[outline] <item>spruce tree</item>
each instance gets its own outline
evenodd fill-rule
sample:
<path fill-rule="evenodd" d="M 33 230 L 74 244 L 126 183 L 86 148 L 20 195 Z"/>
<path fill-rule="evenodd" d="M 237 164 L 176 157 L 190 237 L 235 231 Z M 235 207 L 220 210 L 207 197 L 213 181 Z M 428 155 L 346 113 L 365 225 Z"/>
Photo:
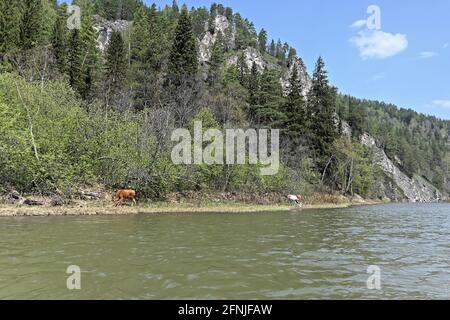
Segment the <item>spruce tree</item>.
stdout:
<path fill-rule="evenodd" d="M 288 56 L 287 60 L 288 58 L 288 63 L 291 63 L 294 58 L 297 57 L 297 52 L 295 48 L 291 47 L 289 50 Z M 289 65 L 288 66 L 289 68 Z"/>
<path fill-rule="evenodd" d="M 283 125 L 284 114 L 281 106 L 285 104 L 281 84 L 279 80 L 279 75 L 277 71 L 272 69 L 270 71 L 266 68 L 263 73 L 260 80 L 259 102 L 260 108 L 256 112 L 258 121 L 260 124 L 271 128 L 278 129 Z"/>
<path fill-rule="evenodd" d="M 175 35 L 169 59 L 169 76 L 176 85 L 183 77 L 191 78 L 196 75 L 198 67 L 198 61 L 196 44 L 196 40 L 193 33 L 191 22 L 187 8 L 185 5 L 183 5 L 175 32 Z"/>
<path fill-rule="evenodd" d="M 295 143 L 298 143 L 298 137 L 306 135 L 305 128 L 305 103 L 303 95 L 303 85 L 299 76 L 297 68 L 294 65 L 291 77 L 289 81 L 289 91 L 284 109 L 285 119 L 285 123 L 284 127 L 285 131 L 285 136 Z"/>
<path fill-rule="evenodd" d="M 150 38 L 151 26 L 150 19 L 144 7 L 139 7 L 134 14 L 134 18 L 131 31 L 131 62 L 139 61 L 143 61 L 146 52 L 150 43 Z"/>
<path fill-rule="evenodd" d="M 67 28 L 67 18 L 63 11 L 60 9 L 58 16 L 54 25 L 53 32 L 51 40 L 53 52 L 56 62 L 58 69 L 61 73 L 65 73 L 67 69 L 68 48 Z"/>
<path fill-rule="evenodd" d="M 258 43 L 260 52 L 263 54 L 266 52 L 267 48 L 267 31 L 264 29 L 262 29 L 259 34 L 258 37 Z"/>
<path fill-rule="evenodd" d="M 173 13 L 178 14 L 179 12 L 179 8 L 176 0 L 173 0 L 172 3 L 172 9 Z"/>
<path fill-rule="evenodd" d="M 69 38 L 68 53 L 68 62 L 67 66 L 69 78 L 69 83 L 74 90 L 80 94 L 84 93 L 83 92 L 83 88 L 84 84 L 83 79 L 82 66 L 83 58 L 81 49 L 82 45 L 81 44 L 80 31 L 77 29 L 72 30 Z"/>
<path fill-rule="evenodd" d="M 38 45 L 41 39 L 41 35 L 43 23 L 43 19 L 44 9 L 42 0 L 24 0 L 22 6 L 23 10 L 22 13 L 22 19 L 20 36 L 21 38 L 21 48 L 25 50 L 31 49 Z"/>
<path fill-rule="evenodd" d="M 284 60 L 284 56 L 283 45 L 280 39 L 279 38 L 276 45 L 275 54 L 276 58 L 280 61 L 282 61 Z"/>
<path fill-rule="evenodd" d="M 123 39 L 120 32 L 114 31 L 111 36 L 111 37 L 106 53 L 106 61 L 105 65 L 106 71 L 106 77 L 111 86 L 119 88 L 126 75 L 127 64 L 126 57 L 126 53 Z"/>
<path fill-rule="evenodd" d="M 20 47 L 21 36 L 21 16 L 22 12 L 21 7 L 21 0 L 0 0 L 0 54 L 8 53 L 17 49 Z"/>
<path fill-rule="evenodd" d="M 257 112 L 257 110 L 259 107 L 259 75 L 258 68 L 255 62 L 253 62 L 252 66 L 248 80 L 248 84 L 247 88 L 249 92 L 249 98 L 248 100 L 250 108 L 250 119 L 255 120 Z"/>
<path fill-rule="evenodd" d="M 108 107 L 110 101 L 113 97 L 121 88 L 126 77 L 127 65 L 126 54 L 124 42 L 120 32 L 114 31 L 111 36 L 111 38 L 105 56 L 106 60 L 105 65 L 105 77 L 104 81 L 105 91 L 105 103 Z"/>
<path fill-rule="evenodd" d="M 224 48 L 223 37 L 221 32 L 219 32 L 217 36 L 216 40 L 213 46 L 211 57 L 209 65 L 210 65 L 208 73 L 208 82 L 210 86 L 213 86 L 216 82 L 219 76 L 219 72 L 223 62 L 224 58 L 224 53 L 225 49 Z"/>
<path fill-rule="evenodd" d="M 272 39 L 271 43 L 269 47 L 269 53 L 270 55 L 275 57 L 276 55 L 276 48 L 275 41 Z"/>
<path fill-rule="evenodd" d="M 239 55 L 237 62 L 238 78 L 239 82 L 242 86 L 247 87 L 248 65 L 247 67 L 247 65 L 245 55 L 243 52 L 241 55 Z"/>
<path fill-rule="evenodd" d="M 233 21 L 233 9 L 229 7 L 227 7 L 225 11 L 225 16 L 231 24 Z"/>
<path fill-rule="evenodd" d="M 162 67 L 166 61 L 166 55 L 167 47 L 170 47 L 169 37 L 168 37 L 166 29 L 164 28 L 165 24 L 163 20 L 159 17 L 156 5 L 154 3 L 150 9 L 149 20 L 149 40 L 145 54 L 145 62 L 154 72 L 155 70 L 159 71 Z"/>
<path fill-rule="evenodd" d="M 338 132 L 337 123 L 335 115 L 336 88 L 330 87 L 324 61 L 320 56 L 316 64 L 312 82 L 312 87 L 309 93 L 308 102 L 307 117 L 310 121 L 310 129 L 312 137 L 312 147 L 316 157 L 316 161 L 320 169 L 323 169 L 331 156 L 333 151 L 333 143 L 338 137 Z"/>
<path fill-rule="evenodd" d="M 215 33 L 215 22 L 218 12 L 218 8 L 216 3 L 213 3 L 210 8 L 210 10 L 208 22 L 208 31 L 213 34 Z"/>
<path fill-rule="evenodd" d="M 82 75 L 82 85 L 79 91 L 83 98 L 88 99 L 92 97 L 93 87 L 97 80 L 97 75 L 99 59 L 99 53 L 97 47 L 97 37 L 94 27 L 92 2 L 89 0 L 74 0 L 74 4 L 80 6 L 82 14 L 81 17 L 81 29 L 79 30 L 80 46 L 77 50 L 81 51 L 82 57 L 81 69 Z"/>

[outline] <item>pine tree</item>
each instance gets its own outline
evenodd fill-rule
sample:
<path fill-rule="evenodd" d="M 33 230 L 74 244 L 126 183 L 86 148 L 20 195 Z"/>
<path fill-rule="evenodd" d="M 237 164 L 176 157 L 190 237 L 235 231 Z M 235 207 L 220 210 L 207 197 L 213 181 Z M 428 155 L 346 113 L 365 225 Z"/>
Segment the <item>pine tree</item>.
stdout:
<path fill-rule="evenodd" d="M 260 52 L 263 54 L 266 52 L 267 48 L 267 31 L 264 29 L 262 29 L 259 34 L 258 37 L 258 43 Z"/>
<path fill-rule="evenodd" d="M 197 55 L 196 40 L 193 33 L 191 22 L 188 11 L 186 6 L 184 5 L 181 11 L 177 27 L 176 27 L 174 40 L 170 54 L 169 61 L 169 76 L 175 84 L 179 83 L 180 79 L 186 77 L 193 77 L 196 75 L 198 67 L 198 60 Z"/>
<path fill-rule="evenodd" d="M 20 47 L 21 21 L 21 0 L 0 0 L 0 54 L 8 53 L 17 49 Z"/>
<path fill-rule="evenodd" d="M 309 94 L 308 101 L 308 107 L 306 116 L 310 119 L 310 127 L 312 138 L 312 146 L 320 169 L 324 169 L 325 166 L 332 154 L 333 146 L 334 141 L 338 138 L 337 122 L 335 116 L 335 111 L 336 89 L 330 87 L 324 61 L 320 56 L 317 61 L 312 81 L 312 87 Z"/>

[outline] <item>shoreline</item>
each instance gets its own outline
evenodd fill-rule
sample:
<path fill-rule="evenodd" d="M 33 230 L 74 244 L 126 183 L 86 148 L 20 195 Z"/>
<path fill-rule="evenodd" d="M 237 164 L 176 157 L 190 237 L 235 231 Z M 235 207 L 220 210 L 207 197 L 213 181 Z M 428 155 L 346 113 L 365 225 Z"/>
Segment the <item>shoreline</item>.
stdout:
<path fill-rule="evenodd" d="M 211 203 L 198 205 L 190 203 L 174 203 L 164 202 L 134 206 L 127 205 L 119 207 L 115 207 L 111 204 L 107 203 L 98 203 L 98 201 L 90 201 L 74 205 L 66 205 L 54 207 L 48 206 L 30 206 L 20 205 L 0 204 L 0 217 L 28 217 L 63 216 L 118 216 L 144 214 L 161 214 L 184 213 L 188 214 L 203 213 L 233 213 L 237 214 L 244 213 L 255 213 L 278 212 L 299 211 L 315 209 L 341 209 L 356 206 L 373 205 L 386 203 L 379 201 L 368 201 L 361 203 L 354 203 L 350 202 L 337 204 L 329 203 L 307 204 L 302 208 L 295 207 L 291 205 L 263 205 L 244 203 Z"/>

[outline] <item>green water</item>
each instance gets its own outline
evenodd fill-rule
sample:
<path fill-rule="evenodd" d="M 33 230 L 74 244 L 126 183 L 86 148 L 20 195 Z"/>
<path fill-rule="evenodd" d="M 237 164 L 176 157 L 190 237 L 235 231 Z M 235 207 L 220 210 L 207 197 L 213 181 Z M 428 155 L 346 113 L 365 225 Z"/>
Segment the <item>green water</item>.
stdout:
<path fill-rule="evenodd" d="M 450 204 L 407 204 L 358 207 L 345 209 L 256 214 L 175 214 L 108 217 L 0 218 L 0 299 L 279 299 L 409 299 L 414 298 L 437 299 L 450 299 Z M 81 268 L 81 290 L 68 290 L 66 286 L 66 268 L 75 264 Z M 366 282 L 369 276 L 366 269 L 371 265 L 379 266 L 381 273 L 381 290 L 368 290 Z"/>

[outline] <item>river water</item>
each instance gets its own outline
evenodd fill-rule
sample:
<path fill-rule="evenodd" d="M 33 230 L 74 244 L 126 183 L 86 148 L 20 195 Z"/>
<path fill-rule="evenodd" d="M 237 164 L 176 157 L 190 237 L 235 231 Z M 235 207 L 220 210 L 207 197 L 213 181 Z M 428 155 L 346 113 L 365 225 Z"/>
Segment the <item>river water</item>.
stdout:
<path fill-rule="evenodd" d="M 450 204 L 394 204 L 326 210 L 313 210 L 248 214 L 176 214 L 82 217 L 0 218 L 0 299 L 414 299 L 450 299 Z M 81 290 L 67 290 L 67 268 L 72 265 L 80 266 Z M 373 285 L 378 278 L 381 289 L 368 290 L 367 281 Z M 367 273 L 369 266 L 374 266 L 380 273 Z"/>

